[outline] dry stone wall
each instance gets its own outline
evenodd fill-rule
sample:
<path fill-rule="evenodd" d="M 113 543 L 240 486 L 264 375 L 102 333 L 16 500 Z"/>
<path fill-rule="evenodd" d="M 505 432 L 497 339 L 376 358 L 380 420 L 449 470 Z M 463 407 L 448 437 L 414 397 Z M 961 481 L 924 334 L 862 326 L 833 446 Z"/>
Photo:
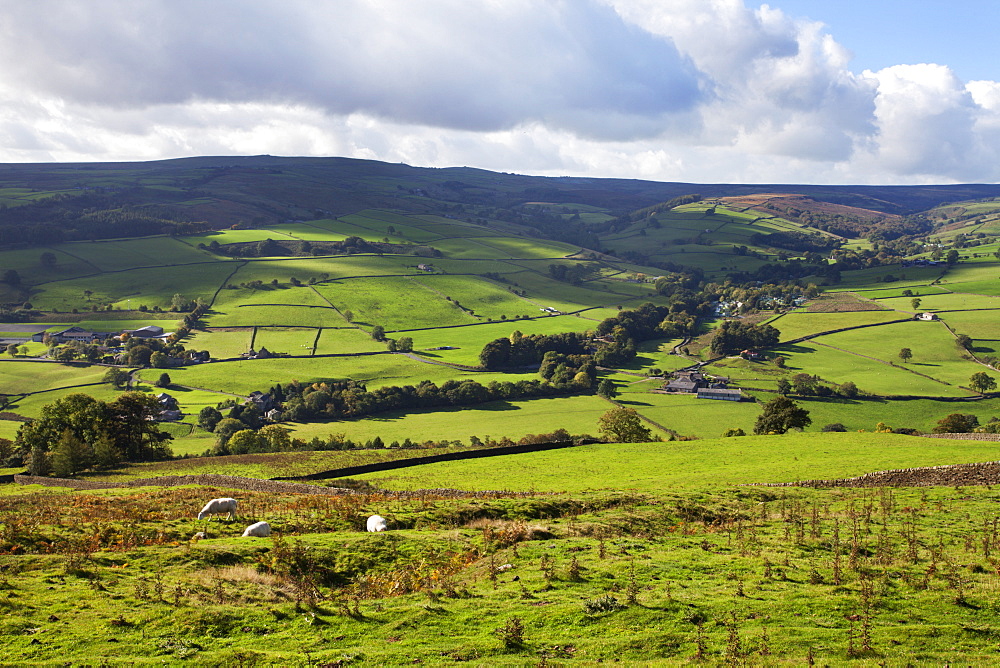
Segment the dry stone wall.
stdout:
<path fill-rule="evenodd" d="M 1000 462 L 990 462 L 901 469 L 874 472 L 851 478 L 823 480 L 811 480 L 781 483 L 760 483 L 752 486 L 781 487 L 811 487 L 818 488 L 841 487 L 906 487 L 927 486 L 1000 485 Z"/>

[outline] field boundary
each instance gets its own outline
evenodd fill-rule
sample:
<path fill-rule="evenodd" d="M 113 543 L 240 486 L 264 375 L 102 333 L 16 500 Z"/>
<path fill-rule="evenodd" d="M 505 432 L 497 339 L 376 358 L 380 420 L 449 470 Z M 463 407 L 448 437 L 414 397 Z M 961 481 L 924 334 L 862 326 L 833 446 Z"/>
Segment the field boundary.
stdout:
<path fill-rule="evenodd" d="M 873 472 L 850 478 L 774 483 L 751 483 L 743 486 L 778 487 L 812 487 L 816 488 L 839 487 L 909 487 L 932 486 L 993 485 L 1000 483 L 1000 461 L 897 469 Z"/>
<path fill-rule="evenodd" d="M 391 461 L 328 470 L 302 476 L 286 476 L 270 478 L 275 481 L 320 480 L 393 470 L 442 462 L 529 453 L 574 447 L 590 443 L 567 441 L 554 441 L 545 443 L 505 446 L 409 458 Z"/>

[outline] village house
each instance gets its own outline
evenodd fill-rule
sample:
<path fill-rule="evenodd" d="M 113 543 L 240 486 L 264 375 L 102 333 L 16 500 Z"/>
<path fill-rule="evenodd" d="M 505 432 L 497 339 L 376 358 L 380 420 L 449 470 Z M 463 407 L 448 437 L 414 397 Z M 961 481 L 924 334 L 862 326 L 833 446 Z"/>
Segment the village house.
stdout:
<path fill-rule="evenodd" d="M 258 391 L 252 391 L 248 397 L 248 402 L 260 410 L 261 413 L 265 415 L 274 408 L 274 398 L 271 394 Z"/>

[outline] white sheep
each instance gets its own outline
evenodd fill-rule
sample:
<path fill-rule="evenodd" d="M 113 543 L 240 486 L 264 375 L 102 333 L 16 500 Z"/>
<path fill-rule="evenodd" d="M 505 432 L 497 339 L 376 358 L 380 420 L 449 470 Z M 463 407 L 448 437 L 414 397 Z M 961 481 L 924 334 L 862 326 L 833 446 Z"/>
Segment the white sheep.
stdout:
<path fill-rule="evenodd" d="M 206 515 L 228 513 L 230 520 L 234 519 L 237 508 L 237 500 L 232 498 L 217 498 L 210 501 L 203 507 L 198 516 L 198 520 L 202 520 Z"/>
<path fill-rule="evenodd" d="M 387 526 L 386 519 L 378 515 L 372 515 L 367 520 L 367 530 L 370 532 L 382 532 L 386 530 Z"/>
<path fill-rule="evenodd" d="M 266 521 L 261 521 L 247 527 L 243 532 L 242 537 L 268 537 L 271 533 L 270 525 Z"/>

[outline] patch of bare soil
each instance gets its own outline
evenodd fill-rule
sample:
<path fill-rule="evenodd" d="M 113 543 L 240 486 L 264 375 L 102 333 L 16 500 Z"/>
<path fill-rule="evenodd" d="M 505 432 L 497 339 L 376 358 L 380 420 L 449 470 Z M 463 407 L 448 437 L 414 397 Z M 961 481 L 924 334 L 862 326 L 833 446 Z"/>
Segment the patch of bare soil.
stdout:
<path fill-rule="evenodd" d="M 888 310 L 877 302 L 860 298 L 854 293 L 830 293 L 824 294 L 809 302 L 806 308 L 806 312 L 821 313 Z"/>

